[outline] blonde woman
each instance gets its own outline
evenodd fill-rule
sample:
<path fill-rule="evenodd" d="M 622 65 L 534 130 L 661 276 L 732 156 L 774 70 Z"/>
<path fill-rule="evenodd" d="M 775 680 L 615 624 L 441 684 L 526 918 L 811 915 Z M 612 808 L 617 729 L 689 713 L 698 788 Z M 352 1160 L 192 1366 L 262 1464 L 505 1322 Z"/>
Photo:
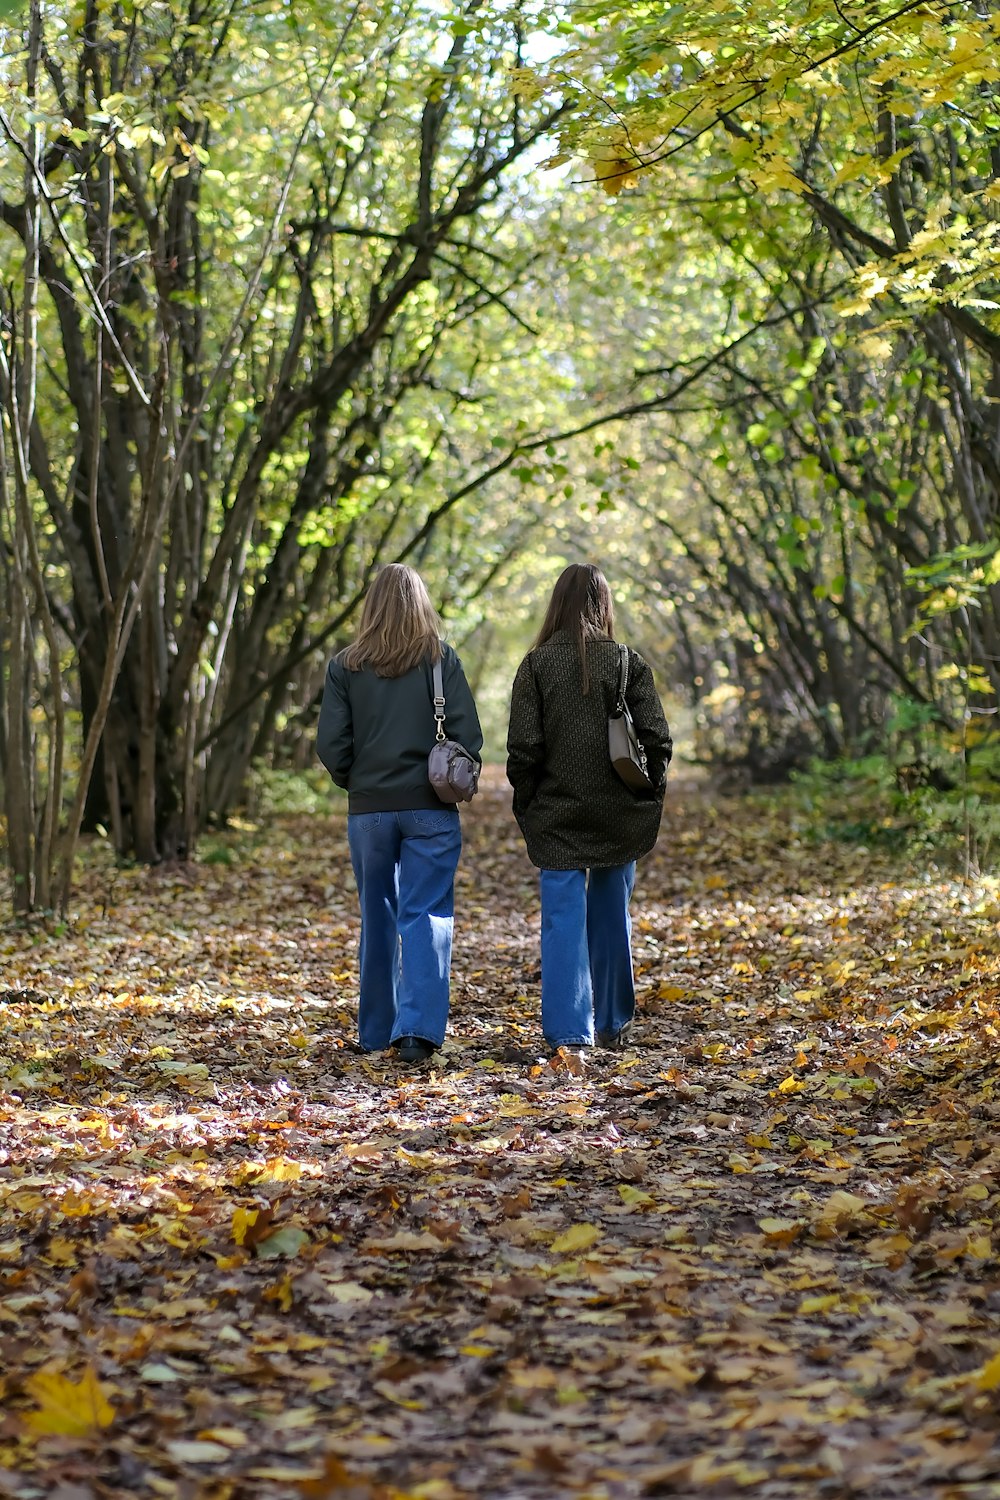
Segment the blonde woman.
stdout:
<path fill-rule="evenodd" d="M 319 721 L 317 752 L 335 783 L 348 791 L 348 838 L 361 910 L 359 1038 L 365 1052 L 393 1047 L 406 1064 L 424 1060 L 443 1042 L 448 1015 L 454 903 L 454 877 L 462 846 L 458 808 L 440 801 L 427 779 L 427 757 L 435 739 L 432 670 L 441 661 L 448 732 L 478 758 L 483 740 L 475 703 L 457 653 L 442 641 L 442 627 L 421 577 L 407 565 L 391 564 L 379 571 L 366 597 L 356 640 L 329 663 Z"/>

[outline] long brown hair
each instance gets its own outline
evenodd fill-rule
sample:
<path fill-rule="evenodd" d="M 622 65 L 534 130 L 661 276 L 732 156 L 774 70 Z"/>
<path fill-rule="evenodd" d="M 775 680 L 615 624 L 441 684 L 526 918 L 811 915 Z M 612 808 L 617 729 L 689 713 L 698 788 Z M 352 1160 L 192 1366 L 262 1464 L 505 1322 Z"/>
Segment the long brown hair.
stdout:
<path fill-rule="evenodd" d="M 370 667 L 379 677 L 392 678 L 402 676 L 425 659 L 433 663 L 441 659 L 443 627 L 421 578 L 415 570 L 404 564 L 388 564 L 379 570 L 365 598 L 358 632 L 354 641 L 340 653 L 340 661 L 351 672 Z"/>
<path fill-rule="evenodd" d="M 576 641 L 580 658 L 584 696 L 589 693 L 589 677 L 586 655 L 586 640 L 598 637 L 614 638 L 614 607 L 610 588 L 602 572 L 594 564 L 571 564 L 565 568 L 556 583 L 535 646 L 541 646 L 559 631 L 567 630 Z"/>

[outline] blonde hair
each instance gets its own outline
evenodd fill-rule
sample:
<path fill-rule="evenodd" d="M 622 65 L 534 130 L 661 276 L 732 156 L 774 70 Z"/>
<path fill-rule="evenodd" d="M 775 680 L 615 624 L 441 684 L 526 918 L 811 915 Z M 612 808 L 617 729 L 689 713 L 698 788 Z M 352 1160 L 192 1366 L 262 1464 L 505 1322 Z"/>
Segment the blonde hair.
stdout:
<path fill-rule="evenodd" d="M 422 579 L 415 570 L 404 564 L 388 564 L 379 571 L 365 598 L 358 632 L 354 641 L 340 653 L 339 660 L 350 672 L 370 668 L 380 677 L 393 678 L 402 676 L 424 660 L 434 663 L 441 658 L 443 628 Z"/>

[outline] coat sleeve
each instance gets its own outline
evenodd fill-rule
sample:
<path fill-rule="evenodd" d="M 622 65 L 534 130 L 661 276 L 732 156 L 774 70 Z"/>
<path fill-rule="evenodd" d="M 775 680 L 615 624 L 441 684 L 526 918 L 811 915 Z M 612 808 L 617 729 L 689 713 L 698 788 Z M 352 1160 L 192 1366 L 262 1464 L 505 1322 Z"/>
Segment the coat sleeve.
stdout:
<path fill-rule="evenodd" d="M 328 664 L 317 734 L 317 755 L 337 786 L 347 789 L 354 758 L 353 724 L 346 669 L 334 659 Z"/>
<path fill-rule="evenodd" d="M 543 773 L 545 761 L 545 746 L 542 707 L 529 653 L 518 669 L 513 685 L 507 743 L 507 777 L 513 789 L 513 811 L 519 823 L 536 792 Z"/>
<path fill-rule="evenodd" d="M 457 741 L 475 757 L 481 759 L 483 737 L 475 701 L 459 658 L 453 649 L 445 648 L 442 666 L 442 679 L 446 703 L 446 730 L 449 738 Z"/>
<path fill-rule="evenodd" d="M 629 674 L 626 697 L 638 737 L 647 755 L 651 779 L 658 790 L 662 791 L 666 780 L 666 769 L 672 755 L 672 740 L 655 685 L 651 668 L 638 653 L 629 649 Z"/>

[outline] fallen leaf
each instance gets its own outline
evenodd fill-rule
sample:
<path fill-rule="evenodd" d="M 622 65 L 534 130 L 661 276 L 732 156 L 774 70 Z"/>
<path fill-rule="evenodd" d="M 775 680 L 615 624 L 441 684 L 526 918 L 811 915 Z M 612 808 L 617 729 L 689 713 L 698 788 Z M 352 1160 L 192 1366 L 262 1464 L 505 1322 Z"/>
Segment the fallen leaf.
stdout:
<path fill-rule="evenodd" d="M 27 1414 L 25 1422 L 34 1432 L 70 1436 L 84 1436 L 110 1426 L 115 1417 L 115 1410 L 108 1399 L 108 1388 L 102 1387 L 93 1368 L 88 1366 L 78 1381 L 57 1372 L 40 1372 L 28 1377 L 24 1383 L 26 1392 L 39 1404 L 39 1410 Z"/>
<path fill-rule="evenodd" d="M 566 1230 L 553 1241 L 550 1248 L 555 1254 L 571 1254 L 588 1248 L 602 1237 L 602 1231 L 599 1227 L 589 1223 L 578 1223 Z"/>
<path fill-rule="evenodd" d="M 165 1450 L 171 1459 L 180 1464 L 213 1464 L 223 1462 L 231 1457 L 230 1447 L 218 1442 L 195 1439 L 187 1440 L 179 1439 L 165 1442 Z"/>

